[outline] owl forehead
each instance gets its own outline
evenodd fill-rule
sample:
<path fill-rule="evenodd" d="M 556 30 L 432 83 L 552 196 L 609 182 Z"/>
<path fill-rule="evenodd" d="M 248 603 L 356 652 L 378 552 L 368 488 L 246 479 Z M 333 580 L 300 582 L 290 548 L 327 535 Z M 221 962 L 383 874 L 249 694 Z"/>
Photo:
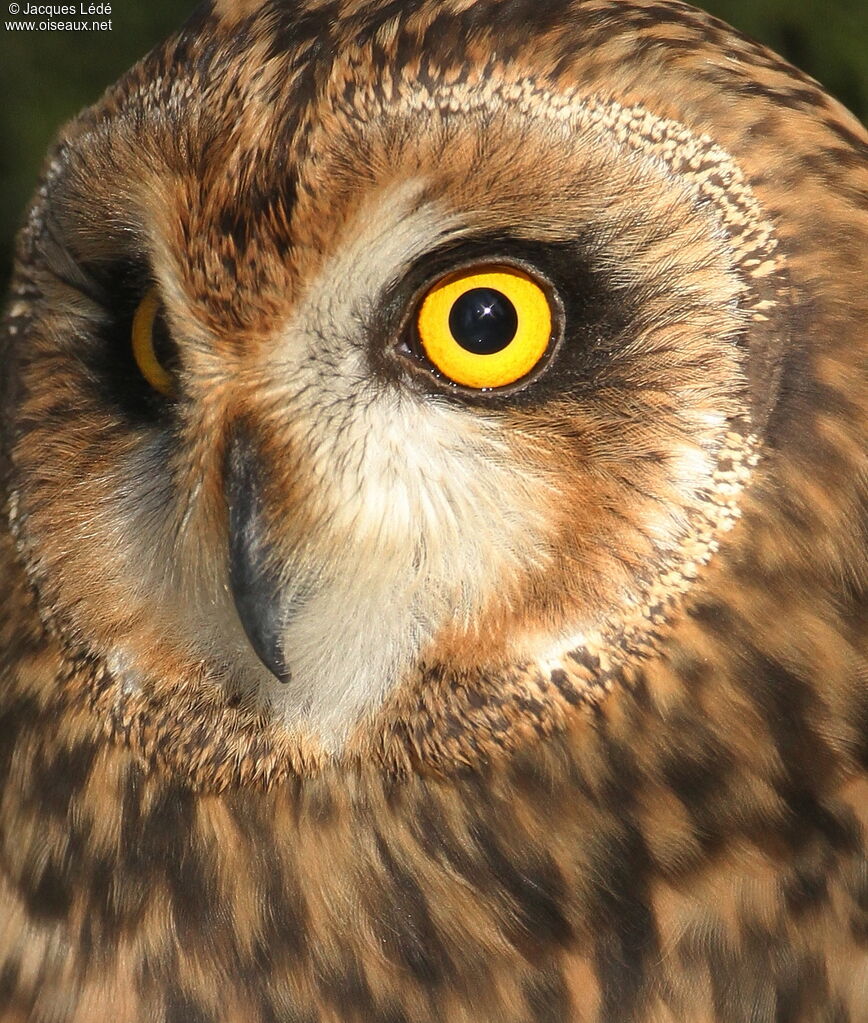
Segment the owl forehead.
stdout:
<path fill-rule="evenodd" d="M 331 5 L 308 9 L 303 16 L 288 5 L 220 8 L 201 17 L 120 85 L 102 111 L 102 121 L 113 121 L 111 142 L 102 148 L 104 165 L 87 167 L 87 177 L 112 178 L 125 139 L 140 171 L 114 193 L 127 189 L 151 236 L 144 243 L 157 254 L 154 262 L 169 267 L 176 260 L 184 306 L 205 296 L 216 320 L 228 316 L 229 326 L 259 335 L 328 257 L 343 229 L 364 216 L 390 219 L 390 190 L 410 178 L 424 182 L 426 198 L 441 200 L 441 207 L 471 209 L 478 225 L 524 224 L 532 217 L 535 237 L 563 236 L 566 211 L 559 205 L 578 180 L 577 146 L 565 144 L 564 127 L 551 120 L 527 119 L 527 104 L 520 110 L 495 84 L 518 79 L 523 67 L 541 67 L 533 39 L 524 39 L 525 60 L 509 65 L 493 59 L 477 25 L 458 48 L 431 48 L 433 23 L 444 18 L 451 24 L 460 15 L 449 5 L 404 5 L 391 15 L 376 6 Z M 600 189 L 599 174 L 587 173 L 584 186 L 589 196 Z M 90 147 L 89 160 L 98 164 L 100 147 Z"/>
<path fill-rule="evenodd" d="M 709 217 L 681 181 L 631 159 L 615 161 L 617 144 L 573 107 L 569 118 L 558 105 L 559 97 L 539 89 L 529 101 L 523 85 L 493 81 L 484 87 L 444 86 L 430 90 L 416 82 L 407 83 L 402 103 L 354 92 L 351 106 L 322 108 L 299 162 L 248 147 L 248 139 L 236 139 L 229 154 L 213 154 L 207 168 L 198 167 L 182 182 L 158 167 L 147 186 L 153 199 L 145 204 L 154 272 L 171 304 L 199 322 L 179 324 L 185 336 L 225 337 L 241 349 L 266 336 L 318 287 L 322 304 L 333 307 L 342 302 L 354 316 L 363 302 L 373 307 L 387 289 L 415 268 L 420 282 L 426 278 L 425 261 L 437 250 L 460 239 L 490 237 L 489 258 L 510 257 L 512 244 L 523 239 L 540 245 L 567 243 L 600 260 L 625 283 L 631 278 L 631 254 L 648 241 L 634 237 L 619 250 L 619 237 L 631 220 L 647 235 L 643 225 L 679 209 L 678 227 L 671 232 L 683 246 L 700 245 L 693 258 L 720 263 L 709 243 Z M 227 173 L 226 166 L 244 165 L 243 175 Z"/>
<path fill-rule="evenodd" d="M 706 306 L 732 311 L 740 288 L 730 249 L 717 244 L 721 230 L 746 223 L 755 236 L 754 217 L 707 201 L 699 177 L 719 171 L 738 174 L 722 151 L 655 113 L 626 107 L 575 84 L 581 47 L 571 35 L 572 68 L 548 74 L 564 28 L 544 16 L 522 34 L 511 20 L 496 52 L 481 44 L 486 3 L 466 8 L 411 3 L 390 10 L 377 5 L 309 8 L 303 18 L 286 5 L 266 4 L 255 10 L 210 8 L 121 84 L 98 111 L 80 173 L 68 206 L 94 209 L 95 234 L 125 218 L 160 289 L 176 334 L 185 339 L 191 367 L 200 352 L 228 379 L 252 350 L 270 349 L 289 326 L 341 343 L 375 312 L 390 288 L 415 271 L 417 284 L 432 280 L 425 263 L 438 247 L 470 236 L 496 239 L 489 257 L 509 255 L 513 240 L 573 246 L 566 259 L 589 261 L 622 297 L 646 284 L 662 301 L 672 292 L 658 269 L 690 268 Z M 123 147 L 137 150 L 137 176 L 103 191 L 105 210 L 82 187 L 95 175 L 115 185 Z M 433 26 L 461 28 L 463 43 L 446 53 L 432 37 Z M 731 335 L 741 324 L 722 311 L 709 333 Z M 671 225 L 661 238 L 655 224 Z"/>
<path fill-rule="evenodd" d="M 410 3 L 206 4 L 184 29 L 121 82 L 98 111 L 79 191 L 70 206 L 93 206 L 96 228 L 123 218 L 115 197 L 129 195 L 126 230 L 142 239 L 140 248 L 179 317 L 179 333 L 208 345 L 217 337 L 242 348 L 264 337 L 284 318 L 364 220 L 379 222 L 384 251 L 369 249 L 366 262 L 388 268 L 380 285 L 399 272 L 388 230 L 408 214 L 405 182 L 418 184 L 415 202 L 470 230 L 510 230 L 539 240 L 572 238 L 595 225 L 608 202 L 629 193 L 634 208 L 662 219 L 684 193 L 676 178 L 651 180 L 636 152 L 618 160 L 612 132 L 587 133 L 571 111 L 595 48 L 606 22 L 597 3 L 571 8 L 555 3 L 539 11 L 518 3 Z M 635 11 L 620 12 L 605 32 L 628 34 Z M 89 194 L 94 180 L 111 181 L 105 210 Z M 694 15 L 685 17 L 682 28 L 702 36 Z M 686 235 L 697 224 L 682 212 L 677 220 Z M 596 25 L 597 38 L 582 38 L 581 23 Z M 137 168 L 136 177 L 117 182 L 124 165 Z M 121 160 L 124 145 L 135 159 Z M 415 247 L 409 260 L 425 255 Z"/>

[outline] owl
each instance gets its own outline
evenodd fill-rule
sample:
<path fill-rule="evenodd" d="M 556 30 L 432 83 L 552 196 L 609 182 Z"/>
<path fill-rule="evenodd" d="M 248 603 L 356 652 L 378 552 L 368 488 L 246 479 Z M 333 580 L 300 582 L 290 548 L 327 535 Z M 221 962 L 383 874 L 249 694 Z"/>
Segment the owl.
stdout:
<path fill-rule="evenodd" d="M 25 221 L 2 335 L 0 685 L 0 1016 L 3 1023 L 867 1023 L 868 985 L 868 134 L 809 77 L 713 18 L 674 0 L 212 0 L 59 134 Z"/>

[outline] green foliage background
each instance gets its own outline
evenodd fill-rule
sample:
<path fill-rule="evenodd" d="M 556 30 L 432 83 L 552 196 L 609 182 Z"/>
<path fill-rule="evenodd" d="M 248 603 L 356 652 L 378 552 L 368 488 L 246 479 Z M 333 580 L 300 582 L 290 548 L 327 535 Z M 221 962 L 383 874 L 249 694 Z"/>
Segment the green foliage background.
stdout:
<path fill-rule="evenodd" d="M 10 31 L 5 25 L 9 0 L 0 0 L 0 126 L 0 286 L 4 291 L 14 233 L 35 182 L 45 149 L 59 126 L 86 105 L 94 101 L 119 74 L 184 20 L 195 0 L 112 0 L 112 32 L 99 34 L 54 32 L 26 33 Z M 700 0 L 699 5 L 768 45 L 814 76 L 864 120 L 868 114 L 868 0 Z"/>

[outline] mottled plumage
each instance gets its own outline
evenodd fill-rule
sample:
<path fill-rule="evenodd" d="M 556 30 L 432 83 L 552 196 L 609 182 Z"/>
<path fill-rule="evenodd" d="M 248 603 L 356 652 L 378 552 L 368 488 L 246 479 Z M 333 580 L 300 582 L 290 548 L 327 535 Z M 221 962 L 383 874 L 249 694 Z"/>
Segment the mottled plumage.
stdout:
<path fill-rule="evenodd" d="M 868 139 L 862 126 L 806 76 L 716 20 L 672 0 L 216 2 L 150 55 L 59 136 L 23 231 L 2 340 L 2 593 L 0 619 L 0 1020 L 40 1023 L 865 1023 L 868 1019 L 868 286 Z M 491 391 L 452 386 L 418 346 L 418 302 L 442 275 L 478 265 L 508 266 L 543 282 L 555 324 L 545 359 L 526 380 Z M 146 295 L 158 295 L 172 388 L 149 387 L 129 344 Z"/>

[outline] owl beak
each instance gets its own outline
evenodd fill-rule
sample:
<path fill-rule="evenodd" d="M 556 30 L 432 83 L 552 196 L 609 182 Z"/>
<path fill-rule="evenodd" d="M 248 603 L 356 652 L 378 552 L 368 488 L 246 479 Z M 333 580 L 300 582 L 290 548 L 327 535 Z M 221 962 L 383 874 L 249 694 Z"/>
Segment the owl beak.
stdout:
<path fill-rule="evenodd" d="M 237 611 L 248 640 L 261 661 L 279 681 L 288 682 L 289 674 L 284 655 L 283 638 L 285 633 L 283 585 L 271 554 L 261 500 L 263 489 L 256 458 L 244 434 L 238 433 L 230 446 L 225 487 L 229 516 L 229 570 L 230 586 Z"/>

